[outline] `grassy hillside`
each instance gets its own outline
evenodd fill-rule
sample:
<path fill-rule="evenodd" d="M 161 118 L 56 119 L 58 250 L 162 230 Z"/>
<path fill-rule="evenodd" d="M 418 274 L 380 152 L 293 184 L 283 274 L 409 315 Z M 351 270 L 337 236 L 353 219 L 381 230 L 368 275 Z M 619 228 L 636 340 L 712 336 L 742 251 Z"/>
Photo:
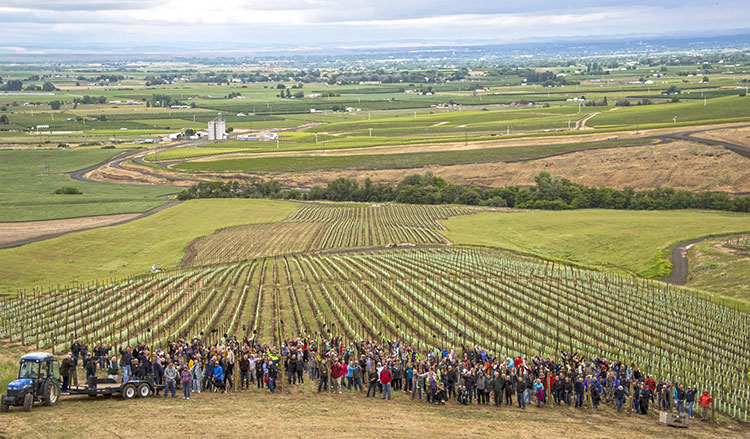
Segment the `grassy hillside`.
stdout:
<path fill-rule="evenodd" d="M 442 222 L 447 228 L 446 237 L 454 243 L 495 246 L 556 259 L 568 260 L 582 264 L 632 272 L 648 278 L 662 278 L 669 274 L 671 267 L 668 260 L 669 251 L 674 244 L 687 239 L 715 234 L 750 231 L 750 215 L 721 212 L 692 211 L 658 211 L 577 210 L 573 211 L 492 212 L 456 218 Z"/>
<path fill-rule="evenodd" d="M 281 221 L 299 206 L 293 203 L 264 200 L 195 200 L 186 202 L 143 219 L 118 226 L 77 233 L 16 248 L 0 250 L 0 293 L 14 293 L 17 288 L 28 288 L 37 285 L 46 286 L 106 278 L 110 276 L 120 277 L 149 271 L 153 263 L 159 263 L 163 269 L 176 266 L 184 255 L 184 248 L 194 239 L 211 233 L 220 228 L 235 225 Z"/>
<path fill-rule="evenodd" d="M 175 189 L 144 186 L 87 183 L 76 181 L 70 178 L 67 173 L 103 162 L 122 151 L 113 149 L 77 150 L 0 150 L 0 222 L 11 221 L 28 221 L 112 214 L 144 212 L 169 201 L 158 196 L 177 192 Z M 82 195 L 56 195 L 52 192 L 64 186 L 73 187 L 81 191 Z"/>
<path fill-rule="evenodd" d="M 693 287 L 720 294 L 726 297 L 747 300 L 750 296 L 750 253 L 743 253 L 721 246 L 727 239 L 716 239 L 702 242 L 696 245 L 689 250 L 688 270 L 689 269 L 687 285 Z"/>

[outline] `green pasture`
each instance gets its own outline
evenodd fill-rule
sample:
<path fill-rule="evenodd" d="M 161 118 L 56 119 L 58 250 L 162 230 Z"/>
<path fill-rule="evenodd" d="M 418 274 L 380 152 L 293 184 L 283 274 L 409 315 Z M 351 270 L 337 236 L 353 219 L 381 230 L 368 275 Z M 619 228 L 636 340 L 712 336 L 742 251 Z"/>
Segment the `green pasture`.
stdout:
<path fill-rule="evenodd" d="M 0 293 L 15 293 L 16 289 L 37 286 L 47 287 L 59 284 L 71 284 L 77 281 L 93 281 L 148 272 L 154 263 L 166 269 L 177 267 L 184 255 L 184 249 L 192 240 L 211 233 L 218 229 L 237 225 L 281 221 L 300 206 L 289 202 L 264 200 L 220 199 L 188 201 L 145 218 L 127 224 L 75 233 L 15 248 L 0 250 Z"/>
<path fill-rule="evenodd" d="M 750 231 L 750 214 L 692 210 L 674 211 L 572 210 L 561 211 L 491 212 L 451 219 L 442 223 L 449 230 L 443 234 L 452 242 L 458 244 L 471 244 L 504 248 L 556 260 L 570 261 L 584 265 L 627 272 L 654 279 L 666 277 L 671 271 L 671 264 L 668 259 L 672 247 L 682 241 L 705 236 Z"/>
<path fill-rule="evenodd" d="M 688 278 L 687 285 L 696 288 L 714 293 L 728 298 L 750 302 L 750 254 L 738 252 L 717 247 L 723 242 L 722 238 L 700 242 L 688 251 Z"/>
<path fill-rule="evenodd" d="M 177 192 L 174 188 L 128 185 L 89 183 L 79 182 L 70 178 L 66 173 L 102 162 L 123 151 L 121 150 L 83 149 L 74 150 L 52 149 L 42 150 L 0 150 L 0 180 L 3 184 L 0 188 L 0 222 L 30 221 L 112 214 L 145 212 L 169 201 L 159 197 Z M 54 195 L 53 191 L 64 186 L 71 186 L 81 191 L 82 195 Z"/>

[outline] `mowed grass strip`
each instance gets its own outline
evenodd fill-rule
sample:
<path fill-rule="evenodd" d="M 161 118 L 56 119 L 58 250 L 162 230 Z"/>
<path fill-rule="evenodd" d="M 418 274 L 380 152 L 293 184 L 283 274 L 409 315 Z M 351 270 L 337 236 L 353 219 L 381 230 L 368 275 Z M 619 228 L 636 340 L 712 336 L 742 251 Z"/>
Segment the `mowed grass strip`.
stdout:
<path fill-rule="evenodd" d="M 626 271 L 648 278 L 664 278 L 672 271 L 668 259 L 672 247 L 682 241 L 705 236 L 750 231 L 750 214 L 693 210 L 677 211 L 630 211 L 590 209 L 590 210 L 507 212 L 491 212 L 455 218 L 440 222 L 449 230 L 442 233 L 452 242 L 458 244 L 472 244 L 499 247 L 552 259 L 570 261 L 588 266 Z"/>
<path fill-rule="evenodd" d="M 182 170 L 220 172 L 227 171 L 268 172 L 300 172 L 335 169 L 391 169 L 418 168 L 434 165 L 449 165 L 529 160 L 555 155 L 590 149 L 646 145 L 650 140 L 642 139 L 629 140 L 515 147 L 492 148 L 456 151 L 403 153 L 372 155 L 308 156 L 262 157 L 179 163 L 175 167 Z"/>
<path fill-rule="evenodd" d="M 184 256 L 184 248 L 196 238 L 210 234 L 220 228 L 238 225 L 281 221 L 298 208 L 298 204 L 280 201 L 262 200 L 219 199 L 215 200 L 192 200 L 170 208 L 146 218 L 122 225 L 72 234 L 15 248 L 0 250 L 0 293 L 14 294 L 17 288 L 28 288 L 39 285 L 48 286 L 115 277 L 119 278 L 150 271 L 152 264 L 158 263 L 164 269 L 176 267 Z"/>

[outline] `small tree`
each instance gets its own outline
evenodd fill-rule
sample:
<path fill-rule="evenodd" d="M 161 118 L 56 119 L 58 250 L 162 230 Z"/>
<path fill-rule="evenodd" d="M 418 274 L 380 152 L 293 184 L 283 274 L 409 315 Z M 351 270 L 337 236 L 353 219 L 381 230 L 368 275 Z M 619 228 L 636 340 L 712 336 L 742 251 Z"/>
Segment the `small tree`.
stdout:
<path fill-rule="evenodd" d="M 709 77 L 704 75 L 702 81 L 702 83 L 709 83 Z"/>
<path fill-rule="evenodd" d="M 54 100 L 49 103 L 52 110 L 59 110 L 61 107 L 61 102 L 57 100 Z"/>
<path fill-rule="evenodd" d="M 0 124 L 6 125 L 10 123 L 9 119 L 8 119 L 7 115 L 3 114 L 4 115 L 0 115 Z"/>

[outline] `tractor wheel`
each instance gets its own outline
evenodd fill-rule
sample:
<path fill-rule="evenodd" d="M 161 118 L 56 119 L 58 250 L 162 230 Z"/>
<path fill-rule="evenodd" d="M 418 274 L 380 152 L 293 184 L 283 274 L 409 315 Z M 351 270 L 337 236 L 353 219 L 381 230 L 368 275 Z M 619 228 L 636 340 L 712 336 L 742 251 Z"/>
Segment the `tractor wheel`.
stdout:
<path fill-rule="evenodd" d="M 45 384 L 43 388 L 42 399 L 43 405 L 48 406 L 54 406 L 58 402 L 60 393 L 60 389 L 58 388 L 57 384 L 50 380 L 48 380 Z"/>
<path fill-rule="evenodd" d="M 32 394 L 28 393 L 27 393 L 24 398 L 23 406 L 23 410 L 27 412 L 31 412 L 33 402 L 33 398 Z"/>
<path fill-rule="evenodd" d="M 131 399 L 135 397 L 137 392 L 136 391 L 136 387 L 132 384 L 127 384 L 123 387 L 122 392 L 122 398 L 125 399 Z"/>
<path fill-rule="evenodd" d="M 146 398 L 150 395 L 151 391 L 150 387 L 147 383 L 143 383 L 138 386 L 137 391 L 139 397 L 142 398 Z"/>
<path fill-rule="evenodd" d="M 0 396 L 0 412 L 8 412 L 9 410 L 9 403 L 8 405 L 5 401 L 5 395 L 1 395 L 3 396 Z"/>

